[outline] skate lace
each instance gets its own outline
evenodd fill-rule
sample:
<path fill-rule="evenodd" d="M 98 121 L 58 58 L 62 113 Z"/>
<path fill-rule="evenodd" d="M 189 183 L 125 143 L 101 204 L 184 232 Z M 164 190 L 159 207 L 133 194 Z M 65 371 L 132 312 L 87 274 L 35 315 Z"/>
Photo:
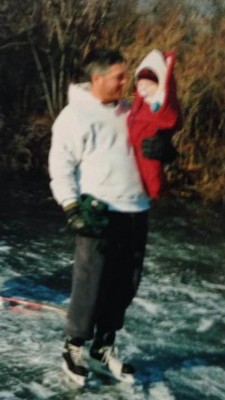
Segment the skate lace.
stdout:
<path fill-rule="evenodd" d="M 77 346 L 69 345 L 69 349 L 70 353 L 72 359 L 75 364 L 81 366 L 86 367 L 86 363 L 84 359 L 83 348 L 83 346 Z"/>
<path fill-rule="evenodd" d="M 103 362 L 106 364 L 113 358 L 116 362 L 121 363 L 118 358 L 117 351 L 115 347 L 110 346 L 106 346 L 101 349 L 101 353 L 103 354 Z"/>

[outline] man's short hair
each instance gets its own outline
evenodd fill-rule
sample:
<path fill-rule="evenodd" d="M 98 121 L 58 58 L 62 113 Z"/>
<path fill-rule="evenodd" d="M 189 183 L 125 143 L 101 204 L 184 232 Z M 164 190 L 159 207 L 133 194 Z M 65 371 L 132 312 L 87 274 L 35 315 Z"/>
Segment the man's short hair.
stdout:
<path fill-rule="evenodd" d="M 99 48 L 92 50 L 89 52 L 84 60 L 84 70 L 88 78 L 90 81 L 94 73 L 99 73 L 103 75 L 104 75 L 111 66 L 115 64 L 126 62 L 125 58 L 124 57 L 121 52 L 117 49 L 109 48 Z"/>

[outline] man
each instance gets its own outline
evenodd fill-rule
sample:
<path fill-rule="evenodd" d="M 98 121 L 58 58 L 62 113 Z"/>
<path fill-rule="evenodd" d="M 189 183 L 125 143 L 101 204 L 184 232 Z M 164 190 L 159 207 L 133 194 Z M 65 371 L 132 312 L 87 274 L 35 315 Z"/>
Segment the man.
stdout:
<path fill-rule="evenodd" d="M 142 270 L 147 231 L 147 217 L 149 206 L 149 200 L 144 191 L 132 148 L 128 139 L 126 122 L 128 110 L 127 104 L 121 100 L 122 93 L 127 77 L 127 68 L 125 60 L 119 51 L 112 49 L 96 49 L 86 57 L 85 70 L 90 82 L 85 84 L 69 85 L 68 104 L 59 115 L 53 126 L 53 133 L 49 159 L 49 166 L 53 196 L 65 211 L 69 225 L 76 234 L 76 248 L 71 297 L 68 313 L 67 336 L 63 354 L 63 370 L 78 384 L 83 385 L 88 377 L 89 370 L 84 353 L 84 345 L 87 340 L 92 340 L 90 351 L 90 360 L 103 371 L 122 381 L 132 381 L 134 371 L 131 365 L 123 363 L 119 358 L 114 347 L 116 332 L 123 327 L 125 312 L 137 290 Z"/>

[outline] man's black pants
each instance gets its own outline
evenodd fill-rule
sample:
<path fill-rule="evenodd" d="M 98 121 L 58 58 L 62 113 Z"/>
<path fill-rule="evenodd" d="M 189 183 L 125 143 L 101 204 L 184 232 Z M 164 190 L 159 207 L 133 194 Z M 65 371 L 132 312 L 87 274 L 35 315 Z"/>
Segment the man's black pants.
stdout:
<path fill-rule="evenodd" d="M 75 260 L 73 274 L 71 297 L 68 313 L 67 333 L 71 336 L 86 339 L 92 339 L 96 328 L 99 332 L 112 332 L 122 328 L 126 309 L 131 302 L 137 291 L 141 277 L 147 233 L 147 212 L 129 213 L 125 213 L 111 212 L 107 234 L 105 238 L 94 238 L 81 236 L 77 235 L 76 239 Z"/>

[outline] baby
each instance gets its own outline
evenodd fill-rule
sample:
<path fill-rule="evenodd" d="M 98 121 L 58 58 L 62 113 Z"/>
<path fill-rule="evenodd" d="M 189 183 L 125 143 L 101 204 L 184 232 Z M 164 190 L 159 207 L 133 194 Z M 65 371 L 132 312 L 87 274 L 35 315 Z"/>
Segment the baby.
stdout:
<path fill-rule="evenodd" d="M 164 54 L 157 50 L 153 50 L 146 56 L 137 69 L 135 74 L 136 82 L 136 88 L 135 99 L 128 117 L 129 137 L 134 148 L 137 160 L 145 188 L 151 197 L 155 199 L 167 194 L 167 182 L 164 170 L 164 162 L 169 161 L 171 150 L 176 152 L 171 143 L 171 138 L 175 131 L 181 128 L 181 115 L 180 106 L 177 97 L 175 80 L 173 75 L 173 71 L 175 60 L 175 56 L 174 52 Z M 148 155 L 145 158 L 145 148 L 146 144 L 150 146 L 161 143 L 168 152 L 168 158 L 165 150 L 165 155 L 155 153 L 152 157 Z M 153 139 L 155 137 L 155 144 Z"/>

